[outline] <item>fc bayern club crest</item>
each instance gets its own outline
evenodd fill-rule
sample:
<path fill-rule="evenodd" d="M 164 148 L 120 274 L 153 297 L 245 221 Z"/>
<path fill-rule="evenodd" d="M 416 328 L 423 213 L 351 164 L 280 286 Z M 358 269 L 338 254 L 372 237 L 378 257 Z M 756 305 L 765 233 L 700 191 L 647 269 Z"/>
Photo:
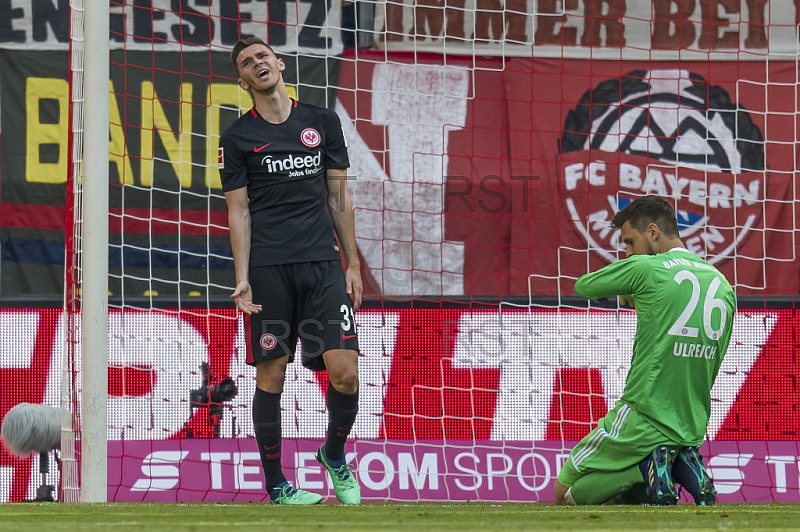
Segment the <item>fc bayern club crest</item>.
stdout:
<path fill-rule="evenodd" d="M 319 145 L 321 141 L 321 137 L 318 131 L 312 128 L 305 128 L 301 133 L 301 140 L 305 146 L 312 148 Z"/>
<path fill-rule="evenodd" d="M 611 263 L 625 247 L 619 237 L 620 231 L 611 226 L 612 217 L 636 198 L 651 194 L 663 197 L 671 202 L 675 211 L 681 238 L 689 250 L 714 264 L 733 256 L 735 251 L 759 226 L 765 190 L 763 135 L 746 110 L 734 103 L 722 87 L 713 85 L 698 75 L 684 70 L 633 71 L 620 78 L 605 81 L 583 95 L 577 106 L 566 116 L 558 158 L 559 178 L 564 208 L 575 229 L 591 250 Z"/>
<path fill-rule="evenodd" d="M 260 344 L 263 349 L 268 351 L 274 349 L 277 344 L 277 338 L 272 333 L 266 333 L 261 336 L 260 340 Z"/>

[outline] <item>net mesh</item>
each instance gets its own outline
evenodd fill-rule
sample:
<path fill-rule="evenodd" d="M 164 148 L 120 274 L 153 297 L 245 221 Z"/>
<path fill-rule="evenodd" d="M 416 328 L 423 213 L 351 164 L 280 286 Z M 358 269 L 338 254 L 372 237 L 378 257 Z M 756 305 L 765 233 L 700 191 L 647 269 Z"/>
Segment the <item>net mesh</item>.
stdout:
<path fill-rule="evenodd" d="M 60 456 L 61 461 L 59 491 L 59 500 L 66 502 L 80 502 L 80 411 L 79 407 L 81 366 L 80 335 L 80 288 L 82 284 L 81 266 L 82 252 L 82 189 L 81 172 L 83 157 L 83 131 L 84 15 L 84 0 L 70 0 L 69 86 L 70 90 L 70 103 L 68 179 L 66 204 L 65 259 L 65 284 L 63 318 L 63 348 L 61 356 L 53 359 L 61 364 L 61 382 L 62 438 Z"/>

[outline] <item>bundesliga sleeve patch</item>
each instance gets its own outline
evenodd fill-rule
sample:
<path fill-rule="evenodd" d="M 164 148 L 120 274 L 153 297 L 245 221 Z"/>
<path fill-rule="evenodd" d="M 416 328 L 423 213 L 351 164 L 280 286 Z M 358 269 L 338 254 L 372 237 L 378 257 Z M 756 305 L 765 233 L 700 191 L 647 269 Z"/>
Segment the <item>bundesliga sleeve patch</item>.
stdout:
<path fill-rule="evenodd" d="M 218 152 L 218 168 L 220 169 L 224 169 L 224 149 L 223 147 L 219 147 Z"/>

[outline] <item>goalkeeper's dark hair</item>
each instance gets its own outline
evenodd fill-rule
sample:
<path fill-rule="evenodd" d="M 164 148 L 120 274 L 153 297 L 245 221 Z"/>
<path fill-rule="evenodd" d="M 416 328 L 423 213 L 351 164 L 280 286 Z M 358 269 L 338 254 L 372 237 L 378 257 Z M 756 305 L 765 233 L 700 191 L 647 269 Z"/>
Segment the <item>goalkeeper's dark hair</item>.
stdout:
<path fill-rule="evenodd" d="M 672 207 L 669 202 L 658 196 L 650 195 L 636 199 L 614 216 L 611 223 L 615 227 L 620 229 L 625 222 L 630 222 L 631 226 L 640 233 L 644 233 L 650 223 L 655 223 L 663 234 L 669 238 L 678 238 L 679 234 L 676 217 Z"/>
<path fill-rule="evenodd" d="M 239 74 L 239 70 L 237 62 L 238 57 L 242 50 L 253 45 L 264 45 L 271 53 L 275 54 L 274 49 L 264 41 L 262 39 L 255 37 L 251 37 L 246 39 L 240 39 L 234 46 L 230 55 L 231 61 L 238 76 Z"/>

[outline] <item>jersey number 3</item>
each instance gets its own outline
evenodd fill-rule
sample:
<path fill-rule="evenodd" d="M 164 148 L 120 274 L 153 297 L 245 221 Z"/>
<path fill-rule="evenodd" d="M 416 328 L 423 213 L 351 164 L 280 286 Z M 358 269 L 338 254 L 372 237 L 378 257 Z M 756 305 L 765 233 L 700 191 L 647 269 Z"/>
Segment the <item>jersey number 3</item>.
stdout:
<path fill-rule="evenodd" d="M 343 314 L 343 321 L 341 324 L 341 328 L 345 331 L 350 331 L 351 327 L 355 327 L 355 320 L 354 313 L 351 307 L 344 304 L 340 306 L 340 310 Z"/>
<path fill-rule="evenodd" d="M 721 335 L 727 321 L 727 308 L 722 300 L 715 298 L 716 293 L 720 286 L 721 282 L 719 278 L 715 277 L 710 284 L 706 293 L 703 303 L 703 311 L 702 316 L 704 333 L 708 339 L 717 340 Z M 692 289 L 690 300 L 679 317 L 668 331 L 669 335 L 697 338 L 699 333 L 699 328 L 687 325 L 699 302 L 701 293 L 700 282 L 695 274 L 687 270 L 681 270 L 675 275 L 674 280 L 679 285 L 686 281 L 690 282 Z M 714 328 L 711 322 L 712 314 L 716 308 L 720 310 L 719 328 Z"/>

